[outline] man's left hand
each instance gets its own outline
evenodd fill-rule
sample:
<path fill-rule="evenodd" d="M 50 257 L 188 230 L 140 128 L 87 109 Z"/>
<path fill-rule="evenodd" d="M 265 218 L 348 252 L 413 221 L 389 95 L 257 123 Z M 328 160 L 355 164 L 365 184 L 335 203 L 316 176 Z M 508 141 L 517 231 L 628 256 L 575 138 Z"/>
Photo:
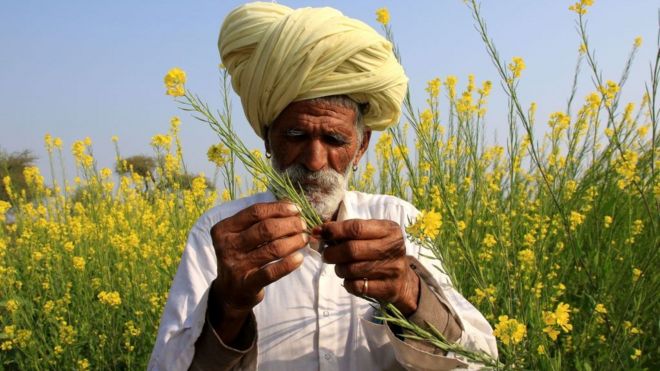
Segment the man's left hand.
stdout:
<path fill-rule="evenodd" d="M 419 293 L 419 278 L 410 267 L 407 261 L 405 244 L 401 228 L 397 223 L 387 220 L 369 220 L 353 219 L 339 222 L 327 222 L 313 230 L 313 235 L 329 244 L 323 253 L 323 258 L 326 263 L 335 264 L 335 272 L 339 277 L 344 279 L 344 287 L 349 293 L 359 296 L 367 296 L 378 300 L 394 304 L 406 317 L 416 311 Z"/>

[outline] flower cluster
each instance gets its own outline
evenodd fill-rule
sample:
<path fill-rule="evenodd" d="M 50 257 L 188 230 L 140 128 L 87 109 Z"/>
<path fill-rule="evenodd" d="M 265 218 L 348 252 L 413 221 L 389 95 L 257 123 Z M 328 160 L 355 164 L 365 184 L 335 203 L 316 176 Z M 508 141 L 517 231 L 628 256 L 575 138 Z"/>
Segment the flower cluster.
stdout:
<path fill-rule="evenodd" d="M 186 82 L 186 73 L 182 69 L 178 68 L 173 68 L 168 71 L 164 78 L 164 82 L 166 87 L 166 94 L 174 97 L 183 96 L 185 93 L 185 89 L 184 85 Z"/>

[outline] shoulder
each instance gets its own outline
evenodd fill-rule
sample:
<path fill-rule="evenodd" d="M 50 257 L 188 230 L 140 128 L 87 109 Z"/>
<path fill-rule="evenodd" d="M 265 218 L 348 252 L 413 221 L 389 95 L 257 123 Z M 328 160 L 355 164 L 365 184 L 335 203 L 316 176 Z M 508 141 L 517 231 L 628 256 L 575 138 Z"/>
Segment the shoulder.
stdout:
<path fill-rule="evenodd" d="M 259 203 L 276 201 L 271 192 L 262 192 L 251 196 L 226 202 L 216 206 L 208 210 L 202 215 L 201 215 L 192 228 L 192 232 L 199 231 L 206 233 L 218 222 L 229 217 L 254 204 Z"/>

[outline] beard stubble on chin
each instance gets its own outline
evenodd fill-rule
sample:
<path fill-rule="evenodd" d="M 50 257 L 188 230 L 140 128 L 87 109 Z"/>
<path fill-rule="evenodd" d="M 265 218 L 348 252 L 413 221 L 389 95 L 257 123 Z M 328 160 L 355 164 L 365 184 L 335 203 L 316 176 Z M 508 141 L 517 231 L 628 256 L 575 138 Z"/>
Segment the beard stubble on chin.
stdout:
<path fill-rule="evenodd" d="M 318 213 L 322 220 L 327 221 L 331 220 L 338 208 L 342 200 L 347 189 L 349 175 L 351 171 L 350 165 L 344 174 L 328 168 L 314 172 L 310 171 L 300 164 L 294 164 L 282 170 L 274 156 L 271 160 L 273 167 L 279 171 L 286 173 L 294 184 L 299 184 L 304 192 L 306 197 Z M 355 156 L 349 163 L 353 163 Z"/>

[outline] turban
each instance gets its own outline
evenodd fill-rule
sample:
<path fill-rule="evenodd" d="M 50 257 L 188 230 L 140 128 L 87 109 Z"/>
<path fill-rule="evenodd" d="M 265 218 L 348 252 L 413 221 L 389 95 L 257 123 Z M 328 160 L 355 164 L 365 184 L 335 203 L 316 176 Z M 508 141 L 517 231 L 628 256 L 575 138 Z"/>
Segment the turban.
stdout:
<path fill-rule="evenodd" d="M 218 44 L 221 59 L 230 76 L 233 88 L 240 97 L 246 117 L 257 134 L 263 138 L 264 131 L 291 102 L 333 95 L 345 95 L 361 104 L 369 103 L 363 116 L 365 125 L 375 130 L 383 130 L 397 123 L 401 114 L 401 103 L 406 92 L 408 79 L 393 53 L 392 44 L 363 22 L 345 16 L 334 8 L 306 8 L 294 9 L 274 3 L 255 2 L 243 5 L 235 9 L 226 17 L 221 28 Z"/>

